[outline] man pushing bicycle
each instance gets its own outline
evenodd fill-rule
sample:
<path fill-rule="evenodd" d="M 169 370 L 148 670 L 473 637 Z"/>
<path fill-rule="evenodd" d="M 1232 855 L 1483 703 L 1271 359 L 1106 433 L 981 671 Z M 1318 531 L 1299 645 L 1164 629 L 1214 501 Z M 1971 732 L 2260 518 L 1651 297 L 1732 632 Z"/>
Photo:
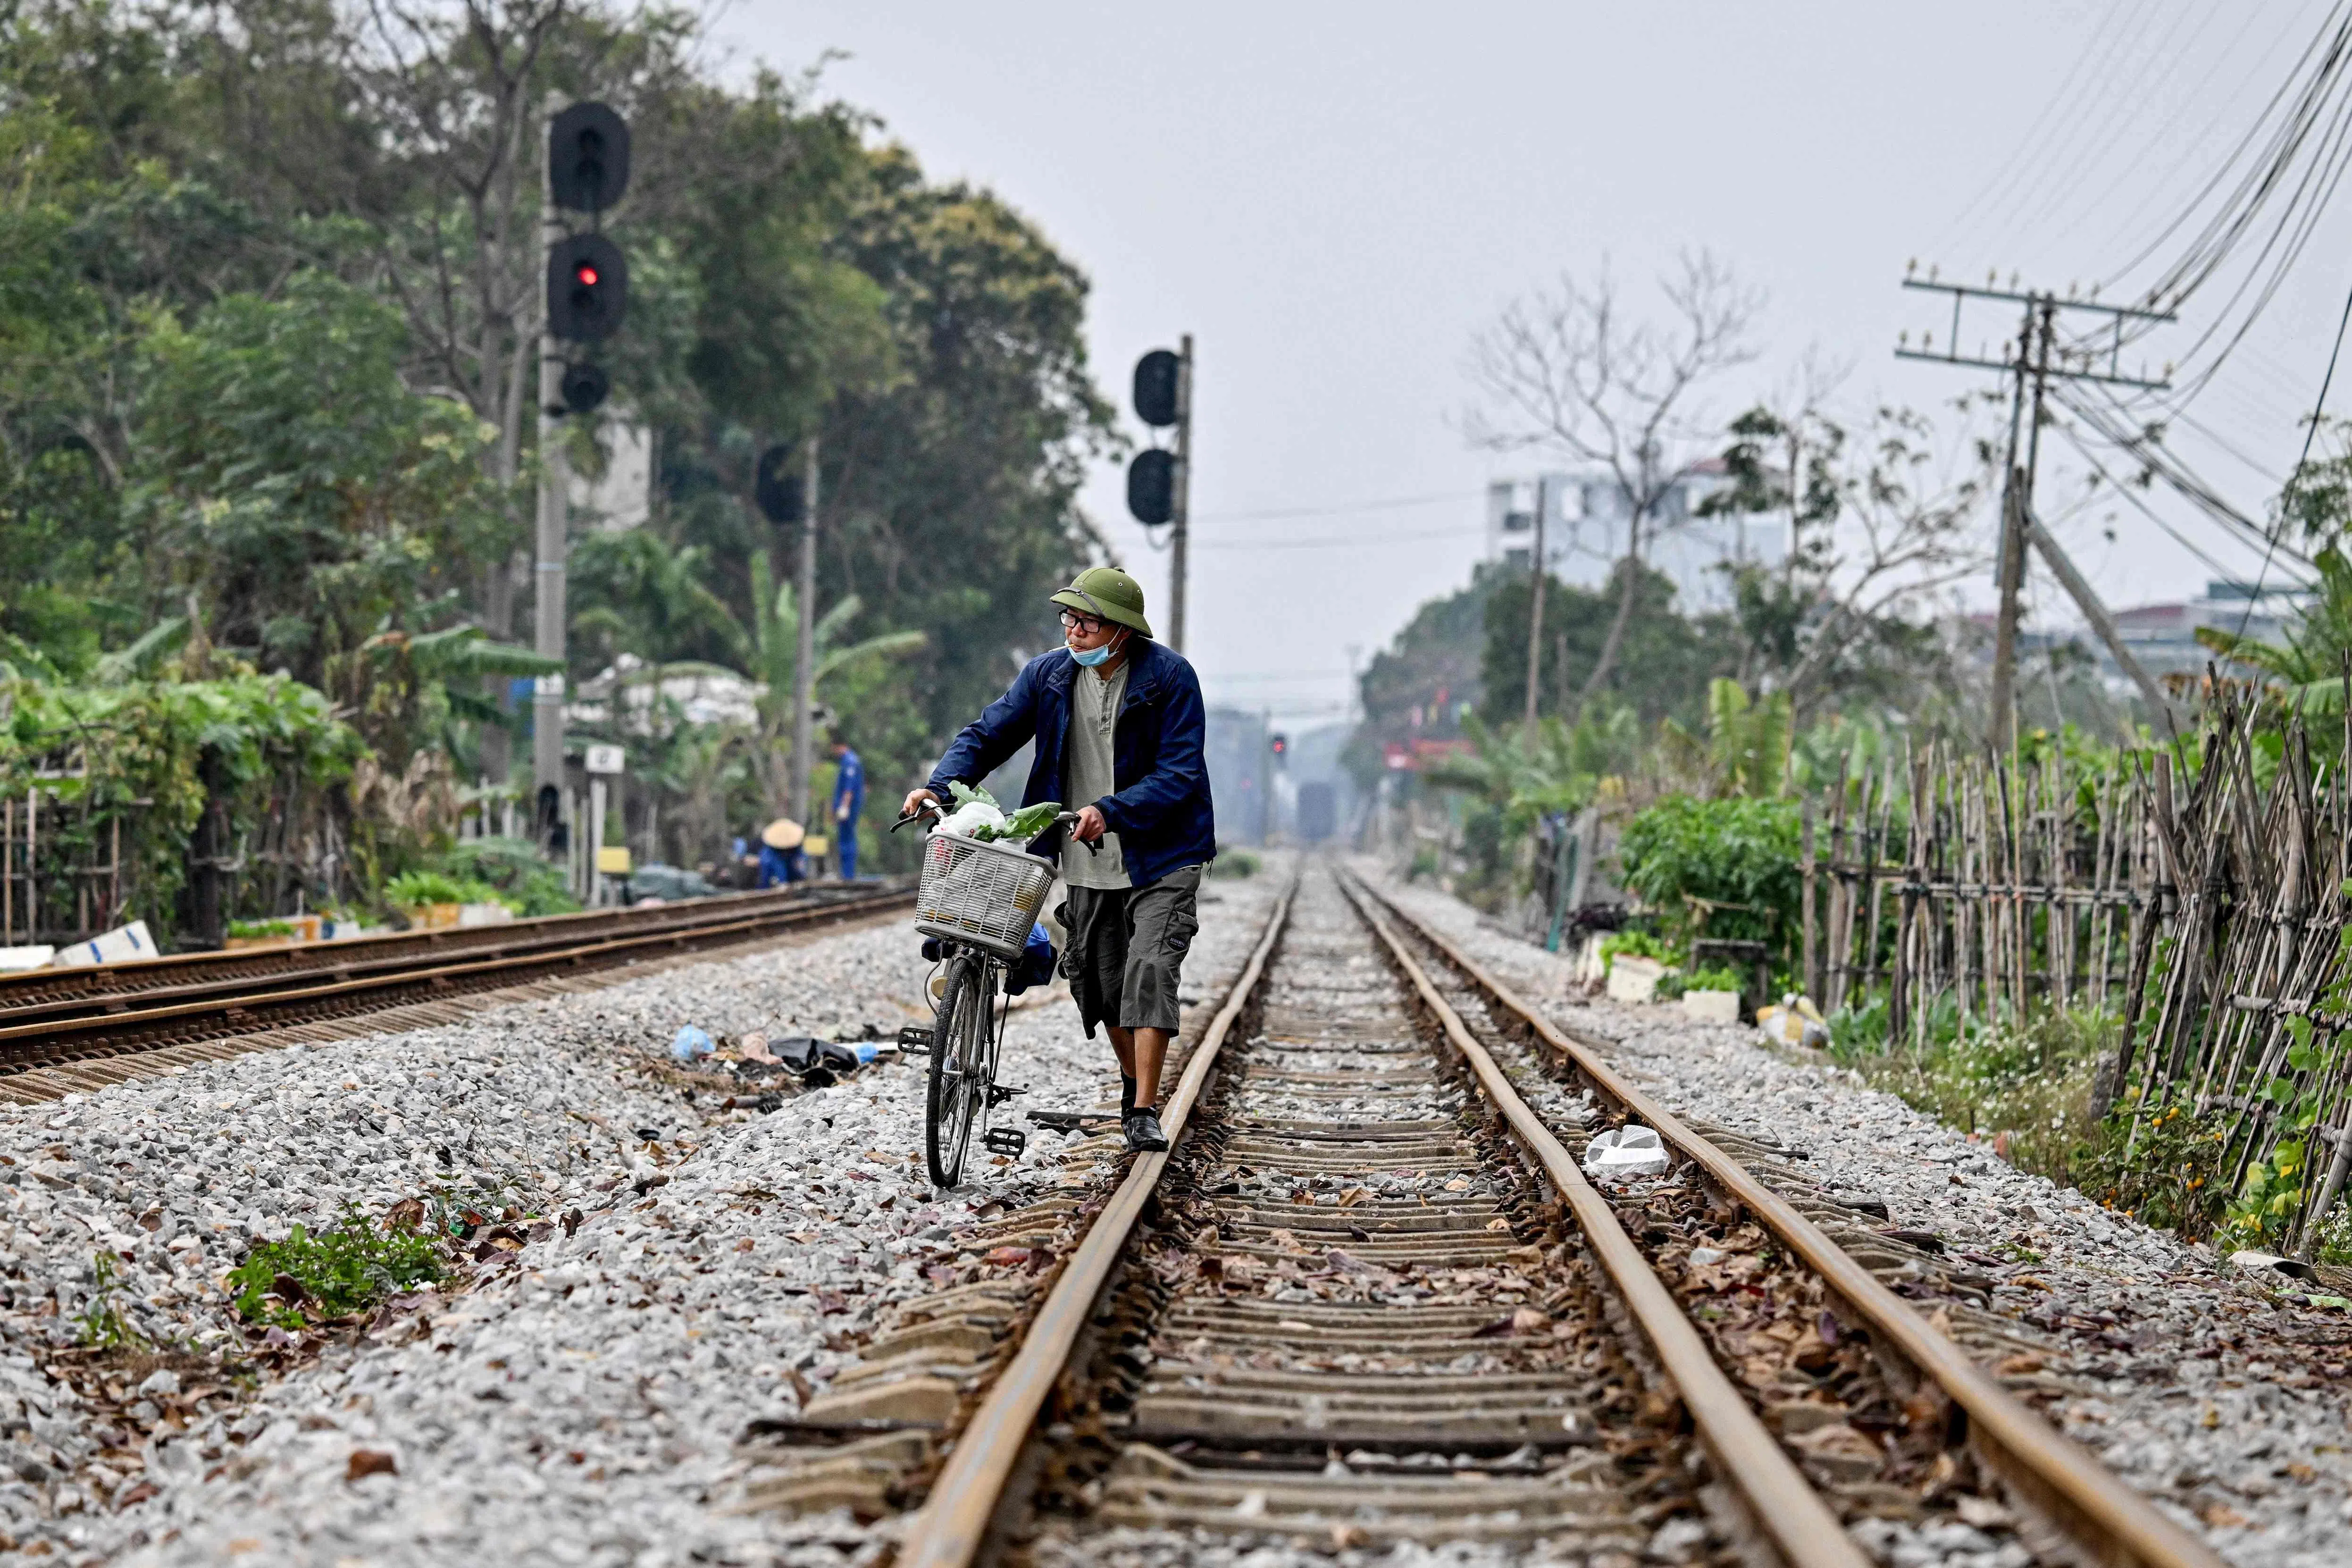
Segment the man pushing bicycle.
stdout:
<path fill-rule="evenodd" d="M 1187 660 L 1153 639 L 1139 584 L 1118 569 L 1096 566 L 1055 595 L 1066 644 L 1028 662 L 1007 691 L 953 740 L 925 786 L 908 795 L 902 817 L 940 803 L 955 782 L 972 786 L 1032 740 L 1036 750 L 1022 803 L 1069 802 L 1078 813 L 1066 836 L 1058 826 L 1033 844 L 1032 853 L 1056 856 L 1067 895 L 1059 915 L 1070 943 L 1064 963 L 1087 1037 L 1106 1026 L 1122 1073 L 1121 1126 L 1130 1149 L 1164 1151 L 1169 1145 L 1156 1112 L 1160 1074 L 1170 1039 L 1178 1032 L 1180 970 L 1197 926 L 1198 884 L 1215 850 L 1212 802 L 1203 752 L 1204 710 L 1198 679 Z"/>

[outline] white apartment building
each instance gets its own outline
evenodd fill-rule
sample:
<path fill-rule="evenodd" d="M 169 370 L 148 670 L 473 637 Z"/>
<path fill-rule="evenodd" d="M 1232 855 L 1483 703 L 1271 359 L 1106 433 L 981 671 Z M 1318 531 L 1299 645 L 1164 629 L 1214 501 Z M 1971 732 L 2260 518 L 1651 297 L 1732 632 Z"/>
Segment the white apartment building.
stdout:
<path fill-rule="evenodd" d="M 1587 589 L 1603 586 L 1623 552 L 1632 512 L 1630 499 L 1605 469 L 1496 479 L 1487 487 L 1486 559 L 1524 567 L 1532 554 L 1537 508 L 1544 509 L 1545 556 L 1555 577 Z M 1787 558 L 1789 524 L 1784 513 L 1696 515 L 1701 501 L 1729 482 L 1719 461 L 1709 461 L 1671 487 L 1643 527 L 1643 560 L 1676 585 L 1678 607 L 1685 614 L 1725 608 L 1731 603 L 1731 580 L 1722 567 L 1728 563 L 1774 566 Z"/>

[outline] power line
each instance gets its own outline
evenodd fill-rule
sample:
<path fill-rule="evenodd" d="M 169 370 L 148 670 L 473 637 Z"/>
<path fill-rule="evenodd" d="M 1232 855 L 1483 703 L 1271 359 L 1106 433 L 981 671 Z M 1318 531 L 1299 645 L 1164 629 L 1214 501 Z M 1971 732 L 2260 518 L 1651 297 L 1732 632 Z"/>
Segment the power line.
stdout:
<path fill-rule="evenodd" d="M 1939 246 L 1961 231 L 1968 221 L 1997 189 L 2005 197 L 2023 174 L 2027 155 L 2045 144 L 2042 133 L 2045 122 L 2063 105 L 2073 103 L 2072 89 L 2102 41 L 2110 54 L 2128 35 L 2127 31 L 2111 26 L 2132 0 L 2112 0 L 2108 11 L 2093 28 L 2091 38 L 2053 96 L 2013 146 L 2009 156 L 1955 217 Z"/>
<path fill-rule="evenodd" d="M 2115 421 L 2126 412 L 2116 406 L 2103 410 L 2085 402 L 2069 387 L 2053 390 L 2057 400 L 2108 443 L 2129 454 L 2155 477 L 2160 479 L 2231 531 L 2241 534 L 2249 548 L 2269 540 L 2270 531 L 2238 510 L 2185 465 L 2184 460 L 2144 433 L 2119 427 Z M 2312 563 L 2298 552 L 2286 548 L 2284 553 L 2302 566 L 2309 568 Z"/>
<path fill-rule="evenodd" d="M 2302 476 L 2317 430 L 2326 397 L 2336 366 L 2347 323 L 2352 323 L 2352 291 L 2348 291 L 2321 386 L 2307 425 L 2305 437 L 2295 467 L 2289 476 L 2285 496 L 2282 497 L 2278 518 L 2267 544 L 2252 595 L 2248 598 L 2247 609 L 2242 613 L 2237 635 L 2242 637 L 2255 600 L 2260 595 L 2280 535 L 2285 531 L 2290 514 L 2286 500 Z"/>
<path fill-rule="evenodd" d="M 2152 509 L 2137 492 L 2137 489 L 2116 479 L 2074 427 L 2061 424 L 2059 427 L 2086 462 L 2110 487 L 2150 521 L 2222 580 L 2236 580 L 2236 574 L 2208 553 Z"/>

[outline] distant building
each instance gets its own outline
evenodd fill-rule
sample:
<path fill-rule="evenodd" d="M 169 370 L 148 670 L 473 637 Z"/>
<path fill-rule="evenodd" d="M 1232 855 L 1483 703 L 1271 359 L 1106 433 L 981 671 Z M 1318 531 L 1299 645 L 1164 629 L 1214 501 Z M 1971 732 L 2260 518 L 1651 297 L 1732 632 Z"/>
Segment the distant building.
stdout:
<path fill-rule="evenodd" d="M 605 531 L 624 531 L 645 524 L 651 517 L 654 468 L 653 437 L 649 427 L 625 418 L 607 418 L 599 434 L 605 456 L 604 472 L 594 479 L 578 472 L 572 474 L 571 501 L 576 523 Z"/>
<path fill-rule="evenodd" d="M 2144 605 L 2116 612 L 2115 618 L 2122 641 L 2153 677 L 2177 672 L 2200 674 L 2218 658 L 2196 640 L 2197 630 L 2206 626 L 2266 642 L 2281 642 L 2300 616 L 2306 596 L 2302 591 L 2272 584 L 2258 591 L 2253 584 L 2236 581 L 2210 580 L 2202 598 Z M 2113 664 L 2101 649 L 2102 664 Z"/>
<path fill-rule="evenodd" d="M 1587 589 L 1603 586 L 1623 552 L 1633 510 L 1629 496 L 1606 472 L 1557 472 L 1528 478 L 1497 479 L 1487 488 L 1486 559 L 1524 567 L 1532 556 L 1537 508 L 1544 510 L 1545 556 L 1555 577 Z M 1729 607 L 1733 595 L 1726 564 L 1778 565 L 1789 555 L 1788 519 L 1769 512 L 1697 516 L 1700 503 L 1729 482 L 1720 460 L 1709 460 L 1670 488 L 1643 527 L 1643 560 L 1675 584 L 1680 608 L 1686 613 Z"/>

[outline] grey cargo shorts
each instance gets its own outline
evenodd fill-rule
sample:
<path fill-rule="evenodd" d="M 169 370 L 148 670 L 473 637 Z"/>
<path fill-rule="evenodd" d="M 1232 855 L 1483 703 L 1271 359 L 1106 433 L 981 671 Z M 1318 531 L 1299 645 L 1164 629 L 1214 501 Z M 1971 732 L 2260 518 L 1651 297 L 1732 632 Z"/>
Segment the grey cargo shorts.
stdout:
<path fill-rule="evenodd" d="M 1158 881 L 1140 888 L 1107 889 L 1069 887 L 1058 917 L 1068 937 L 1061 971 L 1069 980 L 1087 1036 L 1091 1038 L 1098 1023 L 1127 1028 L 1149 1027 L 1176 1033 L 1180 1020 L 1179 983 L 1181 965 L 1198 927 L 1197 895 L 1204 868 L 1194 866 L 1178 868 Z"/>

